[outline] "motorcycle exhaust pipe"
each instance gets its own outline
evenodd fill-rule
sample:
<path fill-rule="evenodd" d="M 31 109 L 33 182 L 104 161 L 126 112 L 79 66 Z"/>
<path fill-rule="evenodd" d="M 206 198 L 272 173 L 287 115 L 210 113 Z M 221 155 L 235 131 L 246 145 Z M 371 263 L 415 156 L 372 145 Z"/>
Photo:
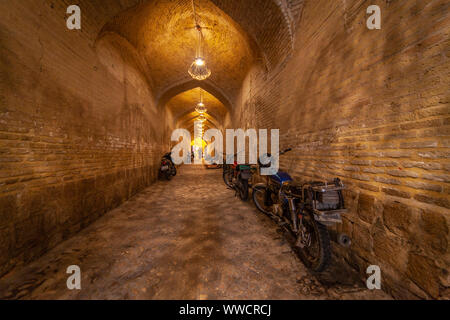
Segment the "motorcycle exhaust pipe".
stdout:
<path fill-rule="evenodd" d="M 337 243 L 343 247 L 347 248 L 351 246 L 351 240 L 349 236 L 343 233 L 339 233 L 337 239 Z"/>
<path fill-rule="evenodd" d="M 330 235 L 332 240 L 341 246 L 345 248 L 349 248 L 350 247 L 352 242 L 350 237 L 347 234 L 343 233 L 338 233 L 338 232 L 334 230 L 330 230 Z"/>

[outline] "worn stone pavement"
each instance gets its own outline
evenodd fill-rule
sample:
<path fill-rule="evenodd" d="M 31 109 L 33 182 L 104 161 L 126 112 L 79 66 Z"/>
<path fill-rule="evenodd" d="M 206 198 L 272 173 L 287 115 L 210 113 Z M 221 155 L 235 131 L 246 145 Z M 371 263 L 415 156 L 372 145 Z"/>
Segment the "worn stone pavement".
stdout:
<path fill-rule="evenodd" d="M 369 291 L 352 271 L 334 262 L 325 280 L 308 272 L 285 239 L 282 231 L 275 223 L 255 209 L 251 201 L 244 203 L 234 197 L 234 192 L 226 188 L 221 178 L 221 170 L 207 170 L 200 166 L 184 166 L 172 181 L 160 181 L 101 218 L 74 237 L 61 244 L 33 263 L 0 279 L 0 299 L 384 299 L 389 297 L 381 291 Z M 69 291 L 66 286 L 66 268 L 71 265 L 79 265 L 82 273 L 82 290 Z"/>

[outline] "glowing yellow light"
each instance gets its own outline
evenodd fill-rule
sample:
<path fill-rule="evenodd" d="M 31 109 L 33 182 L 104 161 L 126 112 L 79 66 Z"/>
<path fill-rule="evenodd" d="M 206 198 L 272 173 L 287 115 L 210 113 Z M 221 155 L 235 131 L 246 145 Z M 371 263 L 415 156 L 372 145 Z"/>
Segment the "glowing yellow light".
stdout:
<path fill-rule="evenodd" d="M 203 102 L 203 92 L 200 88 L 200 101 L 197 105 L 195 109 L 199 114 L 203 114 L 207 112 L 207 109 L 204 103 Z"/>
<path fill-rule="evenodd" d="M 207 68 L 205 60 L 197 58 L 192 64 L 189 69 L 188 72 L 192 78 L 196 79 L 197 80 L 204 80 L 210 77 L 211 73 L 210 69 Z"/>
<path fill-rule="evenodd" d="M 204 147 L 207 145 L 205 141 L 204 140 L 200 138 L 198 138 L 194 139 L 191 143 L 191 146 L 195 146 Z"/>
<path fill-rule="evenodd" d="M 200 58 L 198 58 L 195 60 L 195 64 L 198 66 L 203 66 L 205 63 L 204 59 Z"/>
<path fill-rule="evenodd" d="M 195 58 L 193 62 L 187 72 L 191 75 L 191 77 L 199 81 L 207 79 L 211 75 L 211 71 L 207 67 L 206 62 L 204 58 L 203 50 L 204 48 L 203 44 L 204 40 L 201 27 L 199 24 L 195 10 L 195 4 L 193 1 L 193 10 L 195 23 L 197 32 L 197 45 Z"/>

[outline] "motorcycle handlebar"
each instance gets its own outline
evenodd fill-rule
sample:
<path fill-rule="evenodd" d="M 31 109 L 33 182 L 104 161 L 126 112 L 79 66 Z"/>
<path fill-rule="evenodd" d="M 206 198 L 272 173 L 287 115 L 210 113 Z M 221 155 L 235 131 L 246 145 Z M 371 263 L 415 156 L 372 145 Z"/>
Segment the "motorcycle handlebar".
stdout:
<path fill-rule="evenodd" d="M 282 155 L 288 152 L 292 151 L 292 148 L 288 148 L 288 149 L 283 150 L 285 151 L 280 152 L 280 155 Z"/>

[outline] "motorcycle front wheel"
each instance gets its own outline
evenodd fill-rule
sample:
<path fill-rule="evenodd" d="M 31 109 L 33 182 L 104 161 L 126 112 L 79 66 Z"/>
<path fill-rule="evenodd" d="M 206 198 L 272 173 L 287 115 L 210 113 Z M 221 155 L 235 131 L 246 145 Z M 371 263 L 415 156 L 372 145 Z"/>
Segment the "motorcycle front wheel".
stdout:
<path fill-rule="evenodd" d="M 331 249 L 329 233 L 326 227 L 315 220 L 312 214 L 308 214 L 303 219 L 304 231 L 303 235 L 299 233 L 298 243 L 303 244 L 298 248 L 300 258 L 307 268 L 315 272 L 320 272 L 326 269 L 330 262 L 331 258 Z"/>

